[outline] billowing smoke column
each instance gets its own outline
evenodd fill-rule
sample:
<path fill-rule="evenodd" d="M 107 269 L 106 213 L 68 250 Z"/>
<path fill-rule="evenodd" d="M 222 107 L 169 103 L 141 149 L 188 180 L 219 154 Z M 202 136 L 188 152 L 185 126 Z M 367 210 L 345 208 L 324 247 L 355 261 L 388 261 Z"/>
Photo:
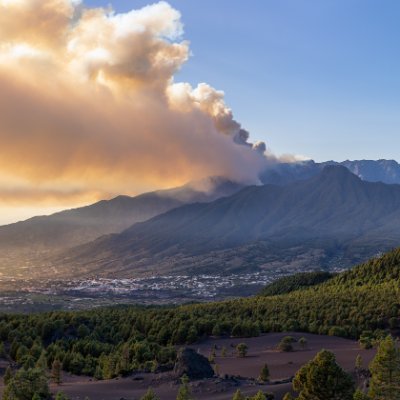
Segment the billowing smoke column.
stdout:
<path fill-rule="evenodd" d="M 202 82 L 195 89 L 186 83 L 174 83 L 173 76 L 189 58 L 189 43 L 181 40 L 183 30 L 179 12 L 163 1 L 122 15 L 103 8 L 89 9 L 75 0 L 0 0 L 0 201 L 55 201 L 59 198 L 97 198 L 119 193 L 134 193 L 157 187 L 166 187 L 212 175 L 218 175 L 244 181 L 254 181 L 267 162 L 265 143 L 249 144 L 248 133 L 234 120 L 231 110 L 224 104 L 224 94 Z"/>

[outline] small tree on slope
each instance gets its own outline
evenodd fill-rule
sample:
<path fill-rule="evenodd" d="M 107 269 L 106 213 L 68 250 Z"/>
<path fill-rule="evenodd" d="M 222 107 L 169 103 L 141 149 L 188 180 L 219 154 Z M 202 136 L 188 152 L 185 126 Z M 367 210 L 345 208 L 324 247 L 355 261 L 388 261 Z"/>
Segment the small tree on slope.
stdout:
<path fill-rule="evenodd" d="M 297 373 L 293 382 L 293 388 L 298 394 L 297 400 L 353 400 L 354 385 L 350 375 L 345 372 L 336 362 L 334 354 L 325 350 L 323 350 L 315 356 L 315 358 L 302 367 Z"/>
<path fill-rule="evenodd" d="M 182 383 L 179 389 L 176 400 L 192 400 L 191 390 L 190 389 L 189 384 L 189 380 L 187 376 L 185 374 L 181 379 Z"/>
<path fill-rule="evenodd" d="M 145 395 L 142 396 L 140 400 L 159 400 L 158 398 L 155 394 L 151 388 L 149 388 Z"/>
<path fill-rule="evenodd" d="M 370 400 L 370 398 L 359 389 L 357 389 L 353 396 L 353 400 Z"/>

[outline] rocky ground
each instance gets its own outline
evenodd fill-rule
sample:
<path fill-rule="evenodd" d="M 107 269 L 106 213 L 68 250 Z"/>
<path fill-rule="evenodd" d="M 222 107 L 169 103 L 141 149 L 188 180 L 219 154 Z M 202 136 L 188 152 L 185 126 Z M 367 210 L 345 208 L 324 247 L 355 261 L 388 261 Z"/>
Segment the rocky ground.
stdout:
<path fill-rule="evenodd" d="M 350 372 L 354 371 L 355 358 L 359 354 L 363 357 L 365 368 L 375 354 L 375 350 L 362 350 L 356 341 L 334 337 L 318 335 L 293 333 L 271 333 L 256 338 L 226 339 L 209 339 L 193 346 L 193 350 L 207 357 L 214 347 L 216 352 L 214 368 L 218 371 L 219 377 L 192 381 L 191 386 L 195 399 L 230 400 L 234 392 L 239 388 L 246 394 L 250 395 L 255 394 L 258 390 L 274 393 L 276 400 L 281 400 L 284 394 L 291 389 L 291 385 L 288 381 L 302 365 L 314 357 L 316 353 L 322 349 L 330 350 L 334 352 L 340 365 Z M 62 386 L 52 386 L 52 392 L 63 391 L 73 400 L 83 400 L 86 396 L 91 400 L 137 400 L 146 392 L 148 388 L 152 387 L 161 400 L 175 400 L 179 385 L 179 379 L 171 372 L 160 374 L 136 374 L 127 378 L 122 378 L 105 381 L 96 381 L 90 378 L 71 376 L 64 374 Z M 303 349 L 296 343 L 293 352 L 283 353 L 276 350 L 277 343 L 286 335 L 290 335 L 298 339 L 303 336 L 307 339 L 307 347 Z M 263 364 L 268 364 L 271 375 L 271 383 L 265 384 L 260 384 L 256 381 Z M 246 343 L 250 350 L 245 358 L 238 358 L 234 352 L 235 345 L 242 342 Z M 227 354 L 223 357 L 221 353 L 223 348 L 227 349 Z M 0 382 L 0 395 L 4 387 Z M 0 364 L 0 373 L 5 366 Z"/>

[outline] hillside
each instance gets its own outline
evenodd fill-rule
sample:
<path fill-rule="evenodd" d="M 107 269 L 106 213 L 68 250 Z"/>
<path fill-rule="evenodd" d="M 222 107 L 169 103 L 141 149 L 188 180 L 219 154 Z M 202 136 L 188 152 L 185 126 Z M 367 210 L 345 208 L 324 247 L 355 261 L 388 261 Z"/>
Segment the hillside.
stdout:
<path fill-rule="evenodd" d="M 349 270 L 339 274 L 332 274 L 328 272 L 320 271 L 305 273 L 299 273 L 280 278 L 265 287 L 260 293 L 261 296 L 273 296 L 285 294 L 317 286 L 317 290 L 329 287 L 334 287 L 340 289 L 364 286 L 378 285 L 390 282 L 400 282 L 400 247 L 379 257 L 371 259 L 366 262 L 354 267 Z"/>
<path fill-rule="evenodd" d="M 135 197 L 119 196 L 110 200 L 104 200 L 88 206 L 64 211 L 48 216 L 35 217 L 28 220 L 0 227 L 0 272 L 10 273 L 9 268 L 15 269 L 19 266 L 33 265 L 38 266 L 43 262 L 43 258 L 58 251 L 89 242 L 103 235 L 120 232 L 137 222 L 143 221 L 179 206 L 193 202 L 207 202 L 234 193 L 242 188 L 240 184 L 221 178 L 216 177 L 197 182 L 177 188 L 146 193 Z"/>
<path fill-rule="evenodd" d="M 327 272 L 321 271 L 312 272 L 300 273 L 287 276 L 278 279 L 265 287 L 260 293 L 260 295 L 265 296 L 271 296 L 284 294 L 318 285 L 329 280 L 333 278 L 334 274 Z"/>
<path fill-rule="evenodd" d="M 170 273 L 184 270 L 193 273 L 230 270 L 266 268 L 283 261 L 289 266 L 300 259 L 310 268 L 333 267 L 344 267 L 366 259 L 381 251 L 388 250 L 400 244 L 400 185 L 364 182 L 342 166 L 327 166 L 318 176 L 284 186 L 270 185 L 246 187 L 234 195 L 205 204 L 193 204 L 180 207 L 142 223 L 134 225 L 120 234 L 108 236 L 74 250 L 54 262 L 61 267 L 77 266 L 76 273 L 80 271 L 108 274 L 125 274 L 153 272 L 160 273 Z M 244 261 L 240 262 L 241 253 Z"/>
<path fill-rule="evenodd" d="M 343 182 L 331 187 L 324 181 L 319 198 L 313 198 L 304 184 L 316 180 L 326 165 L 340 165 L 336 162 L 318 163 L 308 161 L 270 166 L 260 178 L 270 185 L 263 187 L 248 187 L 232 202 L 222 202 L 203 209 L 197 203 L 193 208 L 183 209 L 144 227 L 136 227 L 123 237 L 112 236 L 71 252 L 65 250 L 89 243 L 102 236 L 120 233 L 133 225 L 187 204 L 198 202 L 207 202 L 236 193 L 244 186 L 222 178 L 212 178 L 173 189 L 146 193 L 135 197 L 121 196 L 83 207 L 0 227 L 0 273 L 6 276 L 22 277 L 28 269 L 32 277 L 48 276 L 49 267 L 58 276 L 70 277 L 71 262 L 78 267 L 74 272 L 78 277 L 90 274 L 112 276 L 113 272 L 130 277 L 133 268 L 136 275 L 175 271 L 194 271 L 213 274 L 216 269 L 234 273 L 244 271 L 252 272 L 260 267 L 272 270 L 304 271 L 310 269 L 346 267 L 399 244 L 397 228 L 388 229 L 388 225 L 395 225 L 391 214 L 386 222 L 373 216 L 374 223 L 369 228 L 361 216 L 354 225 L 361 223 L 359 240 L 354 239 L 354 228 L 348 243 L 340 236 L 344 233 L 333 229 L 332 236 L 318 230 L 329 221 L 326 213 L 335 208 L 333 221 L 336 217 L 336 209 L 350 194 L 340 192 L 352 186 L 351 182 L 342 187 Z M 395 161 L 385 160 L 372 161 L 362 160 L 339 163 L 366 181 L 398 182 L 400 167 Z M 392 190 L 382 189 L 382 204 L 390 203 Z M 349 203 L 353 209 L 345 211 L 349 217 L 355 218 L 357 205 L 354 198 Z M 324 213 L 312 213 L 310 221 L 303 224 L 308 212 L 322 206 Z M 330 201 L 323 192 L 335 194 Z M 318 228 L 314 217 L 321 218 Z M 360 196 L 365 200 L 370 194 L 365 193 Z M 355 186 L 360 186 L 358 180 L 352 179 Z M 387 239 L 387 243 L 379 239 L 384 235 Z M 110 263 L 107 257 L 113 257 L 114 262 Z M 296 182 L 304 187 L 296 189 Z M 193 236 L 192 227 L 198 231 Z M 274 203 L 283 203 L 275 207 Z M 364 209 L 370 206 L 363 204 Z M 168 232 L 170 226 L 173 233 Z"/>
<path fill-rule="evenodd" d="M 119 307 L 98 309 L 82 312 L 58 312 L 27 315 L 0 315 L 1 337 L 6 343 L 12 358 L 23 352 L 27 353 L 26 345 L 33 346 L 32 354 L 41 354 L 41 345 L 47 349 L 47 356 L 50 361 L 57 355 L 66 370 L 73 373 L 109 377 L 101 374 L 106 373 L 108 362 L 121 367 L 116 374 L 125 374 L 130 371 L 147 369 L 156 358 L 160 364 L 168 365 L 175 356 L 173 345 L 196 342 L 207 337 L 245 337 L 258 336 L 262 333 L 295 331 L 358 338 L 362 334 L 371 338 L 381 336 L 383 331 L 397 329 L 400 325 L 399 283 L 400 269 L 400 248 L 378 259 L 373 259 L 348 272 L 342 273 L 328 281 L 310 288 L 276 296 L 261 296 L 215 303 L 193 304 L 177 307 Z"/>

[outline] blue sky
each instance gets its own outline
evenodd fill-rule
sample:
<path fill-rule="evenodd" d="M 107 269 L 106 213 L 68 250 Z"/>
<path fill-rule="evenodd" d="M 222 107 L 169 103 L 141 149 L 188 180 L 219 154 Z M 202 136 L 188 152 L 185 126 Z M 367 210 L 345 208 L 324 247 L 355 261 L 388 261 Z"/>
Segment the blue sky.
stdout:
<path fill-rule="evenodd" d="M 187 81 L 191 83 L 206 82 L 225 92 L 228 105 L 233 109 L 235 116 L 251 134 L 252 140 L 263 140 L 277 154 L 288 153 L 305 155 L 319 161 L 327 160 L 395 158 L 400 161 L 400 80 L 399 76 L 400 66 L 400 2 L 387 0 L 381 2 L 366 0 L 251 0 L 247 1 L 207 0 L 170 0 L 170 4 L 181 12 L 185 28 L 184 38 L 191 42 L 192 57 L 176 77 L 176 81 Z M 116 11 L 125 11 L 152 3 L 147 1 L 119 1 L 86 0 L 85 4 L 92 6 L 112 4 Z"/>

